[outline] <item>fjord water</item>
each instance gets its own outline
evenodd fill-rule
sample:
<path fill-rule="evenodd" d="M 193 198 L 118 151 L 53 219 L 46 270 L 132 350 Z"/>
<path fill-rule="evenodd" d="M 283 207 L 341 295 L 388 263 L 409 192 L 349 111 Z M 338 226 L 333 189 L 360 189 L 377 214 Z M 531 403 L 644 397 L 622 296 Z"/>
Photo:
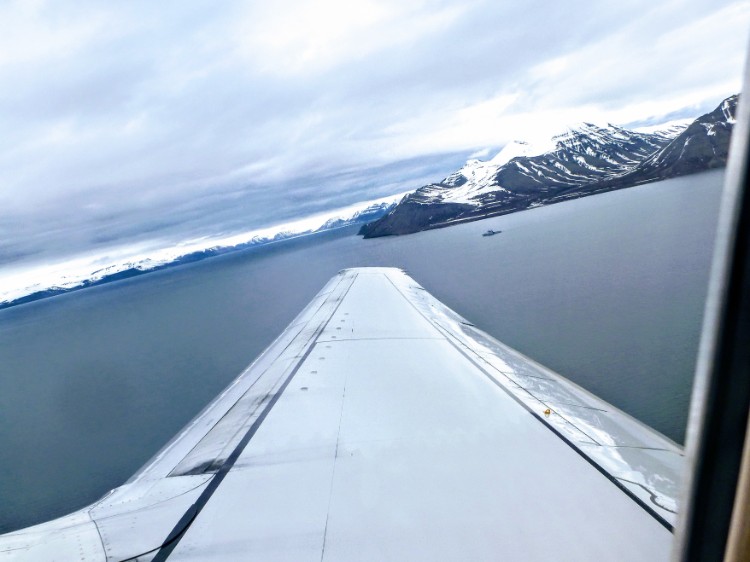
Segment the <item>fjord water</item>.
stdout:
<path fill-rule="evenodd" d="M 82 507 L 126 480 L 270 343 L 336 271 L 348 267 L 377 265 L 403 267 L 427 290 L 490 334 L 560 373 L 675 440 L 682 442 L 703 310 L 723 173 L 711 172 L 599 195 L 444 229 L 398 237 L 363 240 L 351 229 L 278 243 L 0 311 L 0 448 L 4 474 L 0 481 L 0 532 L 36 523 Z M 489 228 L 503 233 L 489 237 L 480 236 Z"/>

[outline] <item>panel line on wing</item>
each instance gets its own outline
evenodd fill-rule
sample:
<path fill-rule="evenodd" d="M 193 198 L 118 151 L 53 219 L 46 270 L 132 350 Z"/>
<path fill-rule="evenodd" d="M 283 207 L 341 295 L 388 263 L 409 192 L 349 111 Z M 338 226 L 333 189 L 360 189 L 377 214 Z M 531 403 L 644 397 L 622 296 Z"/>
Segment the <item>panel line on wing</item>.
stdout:
<path fill-rule="evenodd" d="M 177 535 L 158 552 L 151 562 L 164 562 L 174 550 L 189 529 L 192 523 L 205 506 L 234 465 L 252 438 L 291 382 L 295 375 L 315 348 L 317 344 L 317 339 L 327 326 L 351 288 L 358 274 L 354 273 L 348 286 L 341 296 L 337 298 L 336 306 L 326 321 L 319 326 L 307 342 L 307 350 L 270 401 L 254 422 L 232 453 L 216 474 L 188 512 L 185 513 L 173 532 L 178 531 Z M 182 521 L 188 517 L 191 510 L 196 511 L 187 523 Z"/>
<path fill-rule="evenodd" d="M 346 386 L 347 378 L 345 376 L 339 420 L 338 424 L 336 445 L 334 454 L 333 465 L 331 476 L 327 509 L 326 510 L 326 519 L 323 532 L 323 541 L 320 560 L 322 562 L 325 554 L 326 542 L 328 530 L 328 526 L 332 501 L 337 462 L 339 455 L 339 449 L 341 438 L 341 428 L 343 417 L 346 394 Z"/>
<path fill-rule="evenodd" d="M 428 336 L 422 337 L 400 336 L 394 337 L 384 336 L 382 337 L 350 337 L 339 339 L 322 339 L 318 340 L 318 343 L 342 343 L 350 341 L 372 341 L 395 340 L 441 340 L 445 339 L 444 337 Z"/>
<path fill-rule="evenodd" d="M 216 473 L 252 423 L 262 410 L 263 406 L 270 400 L 288 374 L 288 370 L 300 361 L 304 353 L 296 350 L 297 346 L 301 350 L 306 349 L 314 334 L 300 348 L 299 338 L 308 324 L 322 311 L 326 304 L 330 304 L 329 299 L 323 299 L 305 324 L 298 329 L 294 336 L 277 355 L 274 361 L 269 363 L 246 390 L 227 410 L 170 472 L 169 476 L 179 476 L 193 474 Z M 333 295 L 343 280 L 340 280 L 334 289 L 326 294 Z M 294 354 L 287 353 L 294 347 Z M 330 319 L 331 313 L 325 317 Z"/>
<path fill-rule="evenodd" d="M 349 278 L 342 273 L 329 281 L 326 285 L 296 317 L 283 333 L 277 338 L 213 400 L 202 409 L 180 432 L 166 444 L 133 475 L 127 482 L 129 484 L 145 478 L 160 478 L 169 475 L 182 460 L 215 426 L 231 407 L 224 403 L 235 395 L 232 405 L 240 400 L 248 389 L 247 385 L 253 386 L 273 364 L 281 356 L 294 344 L 305 328 L 320 311 L 342 282 Z M 192 439 L 196 439 L 187 452 L 183 451 L 187 442 Z M 212 416 L 223 411 L 220 418 L 212 420 Z M 262 368 L 260 375 L 254 372 Z"/>

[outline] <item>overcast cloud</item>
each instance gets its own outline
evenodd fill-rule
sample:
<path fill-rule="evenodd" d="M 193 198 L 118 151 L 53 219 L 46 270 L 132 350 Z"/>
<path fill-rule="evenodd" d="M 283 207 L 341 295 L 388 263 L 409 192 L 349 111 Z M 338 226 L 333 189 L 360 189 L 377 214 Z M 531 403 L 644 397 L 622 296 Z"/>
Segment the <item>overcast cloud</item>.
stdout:
<path fill-rule="evenodd" d="M 652 124 L 669 116 L 697 116 L 739 89 L 750 20 L 748 2 L 635 0 L 630 2 L 463 0 L 459 2 L 430 1 L 278 0 L 274 2 L 103 2 L 25 1 L 0 3 L 0 266 L 15 268 L 58 257 L 155 238 L 167 240 L 252 229 L 402 191 L 442 178 L 478 149 L 497 149 L 510 140 L 549 134 L 574 121 Z"/>

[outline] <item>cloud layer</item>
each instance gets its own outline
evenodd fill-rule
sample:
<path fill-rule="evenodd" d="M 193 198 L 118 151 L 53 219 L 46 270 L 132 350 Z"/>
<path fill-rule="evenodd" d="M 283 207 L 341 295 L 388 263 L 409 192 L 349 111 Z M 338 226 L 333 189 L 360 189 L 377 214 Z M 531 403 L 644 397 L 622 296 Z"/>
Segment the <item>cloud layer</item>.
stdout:
<path fill-rule="evenodd" d="M 547 134 L 570 122 L 585 120 L 648 124 L 672 112 L 695 115 L 739 90 L 750 12 L 747 2 L 696 1 L 572 2 L 414 1 L 283 0 L 271 3 L 126 2 L 122 3 L 18 1 L 0 5 L 0 226 L 0 265 L 16 268 L 48 259 L 158 238 L 168 243 L 187 237 L 249 230 L 413 188 L 451 172 L 470 153 L 515 139 Z"/>

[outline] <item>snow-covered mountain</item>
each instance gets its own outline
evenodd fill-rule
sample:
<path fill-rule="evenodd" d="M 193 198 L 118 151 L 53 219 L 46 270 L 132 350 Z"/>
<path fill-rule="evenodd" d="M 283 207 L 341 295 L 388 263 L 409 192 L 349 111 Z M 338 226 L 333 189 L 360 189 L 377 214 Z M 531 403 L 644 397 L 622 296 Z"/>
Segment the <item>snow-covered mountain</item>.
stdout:
<path fill-rule="evenodd" d="M 739 96 L 735 95 L 725 100 L 713 111 L 698 118 L 687 127 L 666 147 L 650 156 L 639 165 L 637 172 L 642 176 L 653 180 L 689 174 L 713 168 L 726 166 L 731 133 L 736 120 L 736 112 Z"/>
<path fill-rule="evenodd" d="M 573 198 L 696 172 L 725 165 L 738 96 L 729 97 L 715 110 L 690 123 L 669 123 L 664 126 L 630 130 L 613 125 L 599 126 L 589 123 L 577 125 L 541 144 L 511 143 L 490 161 L 469 160 L 465 166 L 440 182 L 422 187 L 405 197 L 399 204 L 380 219 L 364 226 L 360 231 L 366 238 L 396 234 L 404 234 L 521 210 Z"/>
<path fill-rule="evenodd" d="M 101 255 L 85 256 L 55 264 L 46 264 L 3 275 L 0 279 L 0 309 L 79 289 L 122 279 L 251 247 L 364 223 L 377 219 L 391 209 L 404 194 L 399 194 L 385 198 L 361 203 L 347 207 L 267 228 L 239 233 L 189 240 L 163 247 L 143 248 L 118 248 Z"/>

